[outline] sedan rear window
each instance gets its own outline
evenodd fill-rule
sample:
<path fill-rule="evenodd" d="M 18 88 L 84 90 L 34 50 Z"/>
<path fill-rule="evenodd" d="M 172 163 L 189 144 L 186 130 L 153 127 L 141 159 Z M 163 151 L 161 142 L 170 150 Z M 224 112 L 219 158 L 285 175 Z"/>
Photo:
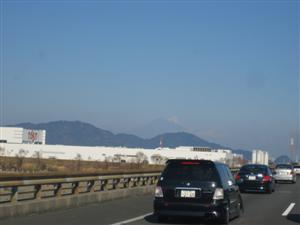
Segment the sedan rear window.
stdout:
<path fill-rule="evenodd" d="M 290 165 L 278 165 L 277 164 L 276 169 L 292 169 L 292 166 Z"/>
<path fill-rule="evenodd" d="M 216 169 L 213 164 L 203 163 L 191 163 L 183 161 L 184 162 L 176 162 L 168 164 L 162 175 L 165 179 L 170 180 L 185 180 L 204 181 L 217 181 L 218 179 L 218 175 Z"/>
<path fill-rule="evenodd" d="M 266 166 L 258 165 L 245 165 L 247 166 L 243 166 L 240 170 L 240 173 L 263 173 L 263 174 L 267 173 L 267 168 Z"/>

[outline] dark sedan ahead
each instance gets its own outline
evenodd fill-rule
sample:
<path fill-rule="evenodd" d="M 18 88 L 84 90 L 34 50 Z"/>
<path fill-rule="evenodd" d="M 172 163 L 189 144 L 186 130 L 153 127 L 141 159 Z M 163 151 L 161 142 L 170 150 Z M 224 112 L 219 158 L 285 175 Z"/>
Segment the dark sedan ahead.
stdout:
<path fill-rule="evenodd" d="M 239 187 L 241 192 L 248 191 L 253 191 L 270 193 L 271 194 L 275 189 L 275 181 L 272 173 L 269 167 L 265 165 L 259 164 L 247 164 L 249 165 L 244 165 L 236 176 L 236 181 Z"/>

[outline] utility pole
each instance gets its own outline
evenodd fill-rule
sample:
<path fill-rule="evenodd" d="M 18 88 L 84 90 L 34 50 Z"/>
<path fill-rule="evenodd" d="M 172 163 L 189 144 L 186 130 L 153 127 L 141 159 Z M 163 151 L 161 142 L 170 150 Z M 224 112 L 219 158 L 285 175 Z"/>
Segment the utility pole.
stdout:
<path fill-rule="evenodd" d="M 290 138 L 289 145 L 290 149 L 290 153 L 291 161 L 294 162 L 295 162 L 295 143 L 294 138 Z"/>
<path fill-rule="evenodd" d="M 162 150 L 163 146 L 163 137 L 161 137 L 160 140 L 160 147 Z"/>

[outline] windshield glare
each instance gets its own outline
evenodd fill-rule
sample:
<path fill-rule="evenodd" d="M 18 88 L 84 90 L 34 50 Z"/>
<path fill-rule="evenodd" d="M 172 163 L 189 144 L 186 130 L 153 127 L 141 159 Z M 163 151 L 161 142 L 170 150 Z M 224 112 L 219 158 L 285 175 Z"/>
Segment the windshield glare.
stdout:
<path fill-rule="evenodd" d="M 185 165 L 178 163 L 173 163 L 168 165 L 162 175 L 165 179 L 170 180 L 186 180 L 207 181 L 217 181 L 217 174 L 216 170 L 214 166 L 205 164 L 189 165 Z"/>
<path fill-rule="evenodd" d="M 243 173 L 265 173 L 263 174 L 267 173 L 267 168 L 265 166 L 255 165 L 247 165 L 249 166 L 245 166 L 241 168 L 240 172 Z"/>

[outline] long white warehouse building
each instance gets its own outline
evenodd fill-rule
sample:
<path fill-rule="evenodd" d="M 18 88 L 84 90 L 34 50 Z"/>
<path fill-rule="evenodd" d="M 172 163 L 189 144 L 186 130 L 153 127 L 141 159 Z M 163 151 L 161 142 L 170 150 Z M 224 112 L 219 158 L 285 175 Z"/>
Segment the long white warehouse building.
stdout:
<path fill-rule="evenodd" d="M 12 156 L 34 157 L 51 158 L 71 160 L 78 159 L 96 161 L 110 161 L 115 162 L 119 161 L 128 162 L 146 161 L 152 164 L 162 164 L 168 159 L 205 159 L 222 162 L 230 164 L 236 155 L 229 150 L 213 150 L 208 148 L 190 147 L 179 147 L 174 149 L 166 148 L 151 149 L 116 147 L 98 147 L 76 146 L 54 145 L 19 144 L 0 143 L 0 155 L 5 156 Z M 239 154 L 238 157 L 242 157 Z"/>
<path fill-rule="evenodd" d="M 122 162 L 141 162 L 146 161 L 151 164 L 163 164 L 168 159 L 205 159 L 223 162 L 232 165 L 236 158 L 242 158 L 242 155 L 233 154 L 230 150 L 226 150 L 222 149 L 216 150 L 206 147 L 179 147 L 174 149 L 166 148 L 149 149 L 137 148 L 115 147 L 99 147 L 77 146 L 55 145 L 46 145 L 46 130 L 31 130 L 15 127 L 0 127 L 0 156 L 19 156 L 33 158 L 31 157 L 52 158 L 70 160 L 79 159 L 84 160 L 99 161 Z"/>

